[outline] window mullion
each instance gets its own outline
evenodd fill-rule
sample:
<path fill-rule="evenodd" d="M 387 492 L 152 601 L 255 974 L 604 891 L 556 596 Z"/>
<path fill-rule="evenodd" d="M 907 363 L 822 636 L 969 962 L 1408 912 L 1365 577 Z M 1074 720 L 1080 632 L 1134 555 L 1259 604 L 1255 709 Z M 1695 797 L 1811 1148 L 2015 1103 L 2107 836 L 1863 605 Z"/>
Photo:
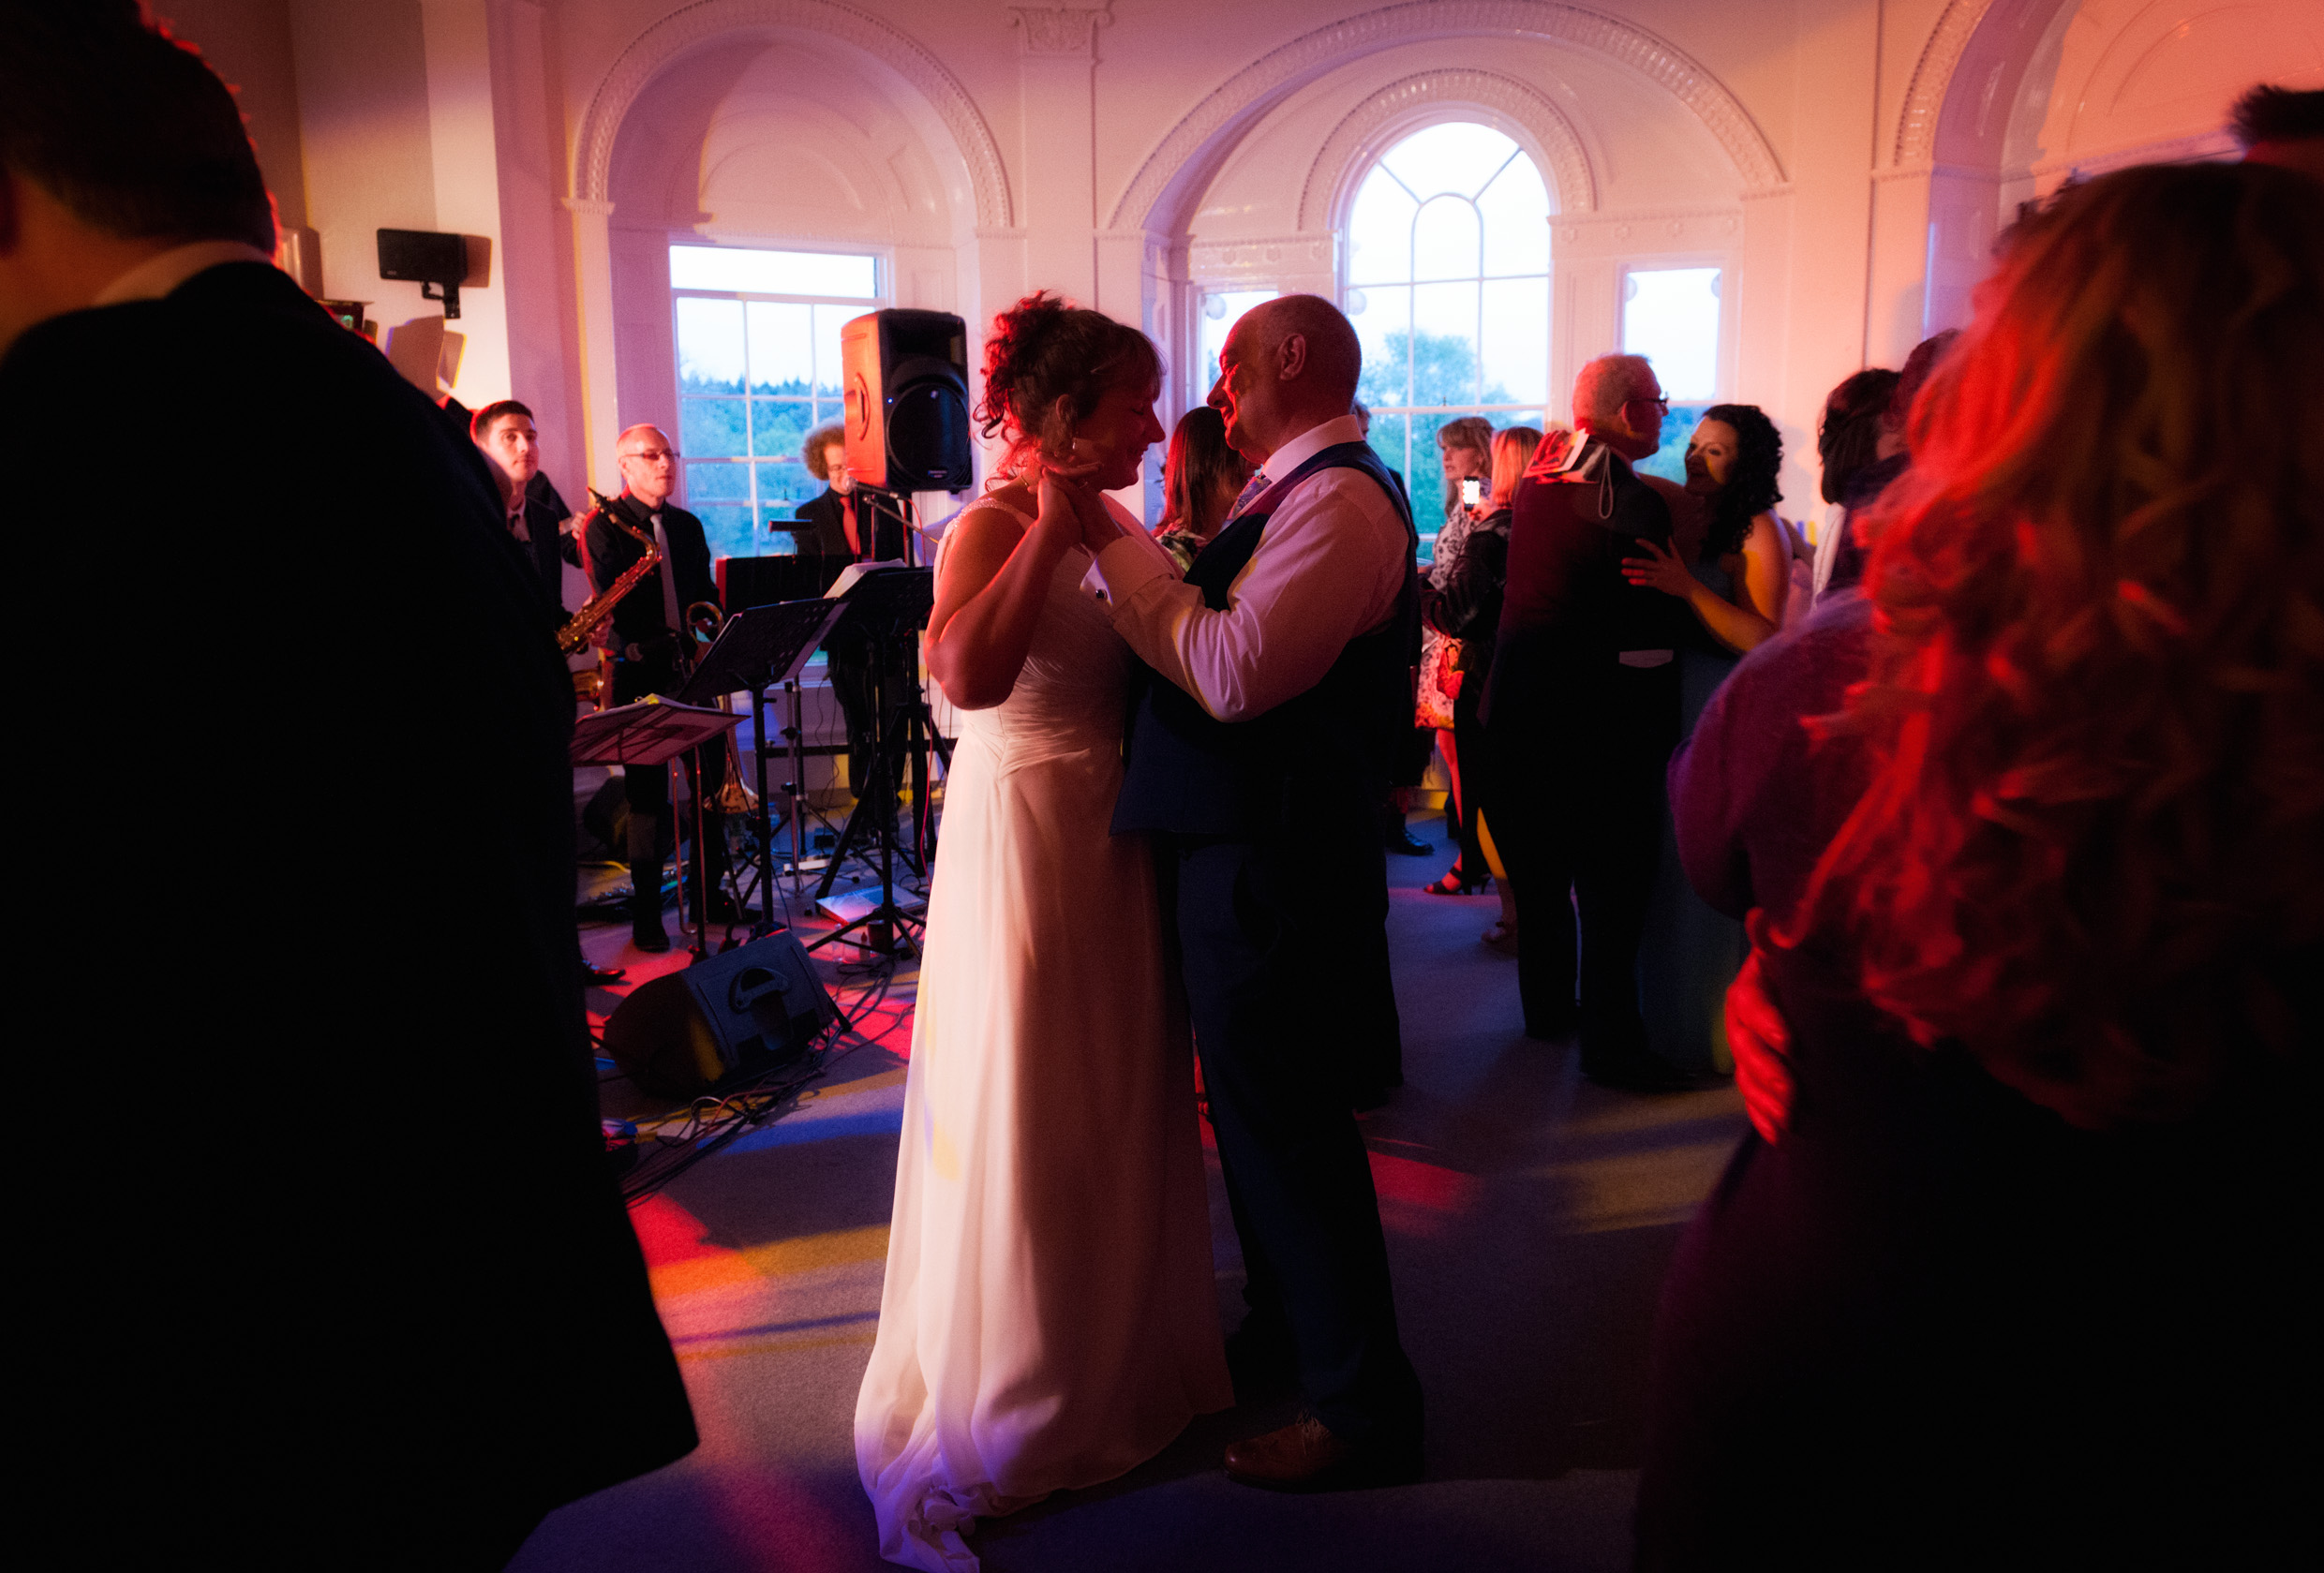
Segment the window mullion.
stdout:
<path fill-rule="evenodd" d="M 1475 281 L 1476 330 L 1474 341 L 1476 348 L 1474 378 L 1471 391 L 1472 400 L 1481 405 L 1482 401 L 1484 345 L 1482 291 L 1483 273 L 1483 253 L 1485 248 L 1484 215 L 1474 198 L 1468 201 L 1476 219 L 1478 243 L 1478 268 Z"/>

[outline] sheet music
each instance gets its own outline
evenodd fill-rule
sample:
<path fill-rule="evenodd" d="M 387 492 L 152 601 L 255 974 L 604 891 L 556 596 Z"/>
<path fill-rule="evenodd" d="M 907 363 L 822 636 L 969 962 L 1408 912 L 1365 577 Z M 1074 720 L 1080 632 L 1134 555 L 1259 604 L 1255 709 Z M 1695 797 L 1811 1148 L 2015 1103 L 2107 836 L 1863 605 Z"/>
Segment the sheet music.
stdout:
<path fill-rule="evenodd" d="M 825 599 L 834 600 L 844 599 L 856 585 L 871 574 L 885 571 L 910 568 L 909 564 L 901 560 L 881 561 L 854 563 L 845 568 L 830 588 L 825 592 Z"/>

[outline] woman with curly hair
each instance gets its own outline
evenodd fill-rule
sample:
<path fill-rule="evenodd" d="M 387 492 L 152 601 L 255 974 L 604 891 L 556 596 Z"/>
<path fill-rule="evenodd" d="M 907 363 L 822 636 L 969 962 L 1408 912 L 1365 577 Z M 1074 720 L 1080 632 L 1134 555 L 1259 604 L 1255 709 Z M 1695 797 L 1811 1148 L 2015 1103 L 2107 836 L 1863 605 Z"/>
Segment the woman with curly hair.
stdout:
<path fill-rule="evenodd" d="M 2317 1237 L 2313 1119 L 2324 1013 L 2324 204 L 2314 183 L 2266 167 L 2135 167 L 2069 187 L 2019 230 L 1908 417 L 1914 466 L 1869 512 L 1866 595 L 1839 599 L 1741 664 L 1672 770 L 1683 854 L 1699 888 L 1727 912 L 1752 912 L 1753 956 L 1729 1003 L 1755 1129 L 1688 1233 L 1665 1285 L 1639 1521 L 1641 1566 L 2278 1566 L 2314 1536 L 2304 1457 L 2280 1439 L 2305 1432 L 2314 1332 L 2302 1243 Z"/>
<path fill-rule="evenodd" d="M 859 1476 L 875 1509 L 884 1558 L 939 1573 L 977 1566 L 961 1537 L 977 1519 L 1118 1477 L 1168 1446 L 1193 1416 L 1231 1402 L 1217 1315 L 1189 1041 L 1165 992 L 1161 916 L 1150 853 L 1141 838 L 1109 834 L 1120 784 L 1128 654 L 1092 583 L 1078 506 L 1136 480 L 1142 453 L 1162 435 L 1153 410 L 1161 371 L 1154 347 L 1137 331 L 1042 292 L 1000 314 L 987 338 L 983 426 L 1007 442 L 993 487 L 946 532 L 924 648 L 930 672 L 960 711 L 960 730 L 930 898 L 880 1320 L 855 1420 Z"/>
<path fill-rule="evenodd" d="M 1661 590 L 1687 601 L 1707 631 L 1728 649 L 1740 654 L 1765 641 L 1780 630 L 1789 586 L 1790 542 L 1771 509 L 1782 496 L 1776 483 L 1782 453 L 1781 439 L 1771 421 L 1756 406 L 1725 404 L 1708 408 L 1691 438 L 1685 458 L 1688 493 L 1706 501 L 1707 516 L 1698 547 L 1676 537 L 1670 548 L 1642 542 L 1646 556 L 1624 560 L 1624 573 L 1631 583 Z"/>

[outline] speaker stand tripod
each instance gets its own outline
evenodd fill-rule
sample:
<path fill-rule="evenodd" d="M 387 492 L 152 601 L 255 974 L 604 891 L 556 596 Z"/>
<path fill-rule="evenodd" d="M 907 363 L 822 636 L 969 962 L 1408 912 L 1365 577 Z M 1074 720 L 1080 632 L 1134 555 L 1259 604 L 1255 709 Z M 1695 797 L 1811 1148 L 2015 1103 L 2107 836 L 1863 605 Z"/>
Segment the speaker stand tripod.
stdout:
<path fill-rule="evenodd" d="M 951 747 L 935 730 L 917 684 L 901 675 L 897 657 L 924 623 L 932 597 L 932 574 L 928 570 L 897 570 L 865 580 L 857 588 L 865 598 L 851 613 L 871 641 L 875 689 L 875 746 L 867 779 L 815 891 L 818 901 L 828 898 L 842 860 L 858 845 L 876 846 L 881 898 L 872 911 L 816 939 L 810 949 L 842 941 L 876 955 L 916 954 L 916 933 L 925 924 L 895 901 L 896 863 L 900 858 L 924 879 L 932 866 L 935 828 L 929 806 L 928 752 L 932 746 L 948 773 Z M 909 762 L 916 840 L 910 852 L 901 846 L 895 800 Z"/>

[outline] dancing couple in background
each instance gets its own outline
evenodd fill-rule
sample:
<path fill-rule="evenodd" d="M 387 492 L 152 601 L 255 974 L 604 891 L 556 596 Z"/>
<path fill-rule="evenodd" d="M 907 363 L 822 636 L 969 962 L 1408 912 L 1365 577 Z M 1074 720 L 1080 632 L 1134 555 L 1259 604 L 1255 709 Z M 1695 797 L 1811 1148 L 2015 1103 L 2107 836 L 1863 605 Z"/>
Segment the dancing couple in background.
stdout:
<path fill-rule="evenodd" d="M 982 422 L 1008 444 L 997 484 L 945 537 L 926 645 L 929 668 L 962 718 L 930 905 L 879 1332 L 856 1414 L 857 1459 L 886 1559 L 936 1571 L 977 1566 L 962 1537 L 977 1519 L 1120 1476 L 1165 1447 L 1195 1415 L 1229 1407 L 1236 1388 L 1297 1382 L 1308 1409 L 1295 1424 L 1228 1449 L 1230 1475 L 1294 1491 L 1418 1477 L 1422 1394 L 1397 1337 L 1377 1200 L 1350 1106 L 1351 1084 L 1396 1045 L 1376 803 L 1409 720 L 1408 664 L 1416 601 L 1409 512 L 1348 415 L 1361 360 L 1354 332 L 1333 306 L 1312 296 L 1271 301 L 1236 323 L 1212 396 L 1232 446 L 1262 466 L 1267 484 L 1184 571 L 1102 492 L 1132 483 L 1158 426 L 1159 357 L 1137 331 L 1037 293 L 999 317 L 989 334 Z M 1233 1340 L 1220 1340 L 1187 1028 L 1191 1020 L 1245 1268 L 1248 1314 Z"/>

